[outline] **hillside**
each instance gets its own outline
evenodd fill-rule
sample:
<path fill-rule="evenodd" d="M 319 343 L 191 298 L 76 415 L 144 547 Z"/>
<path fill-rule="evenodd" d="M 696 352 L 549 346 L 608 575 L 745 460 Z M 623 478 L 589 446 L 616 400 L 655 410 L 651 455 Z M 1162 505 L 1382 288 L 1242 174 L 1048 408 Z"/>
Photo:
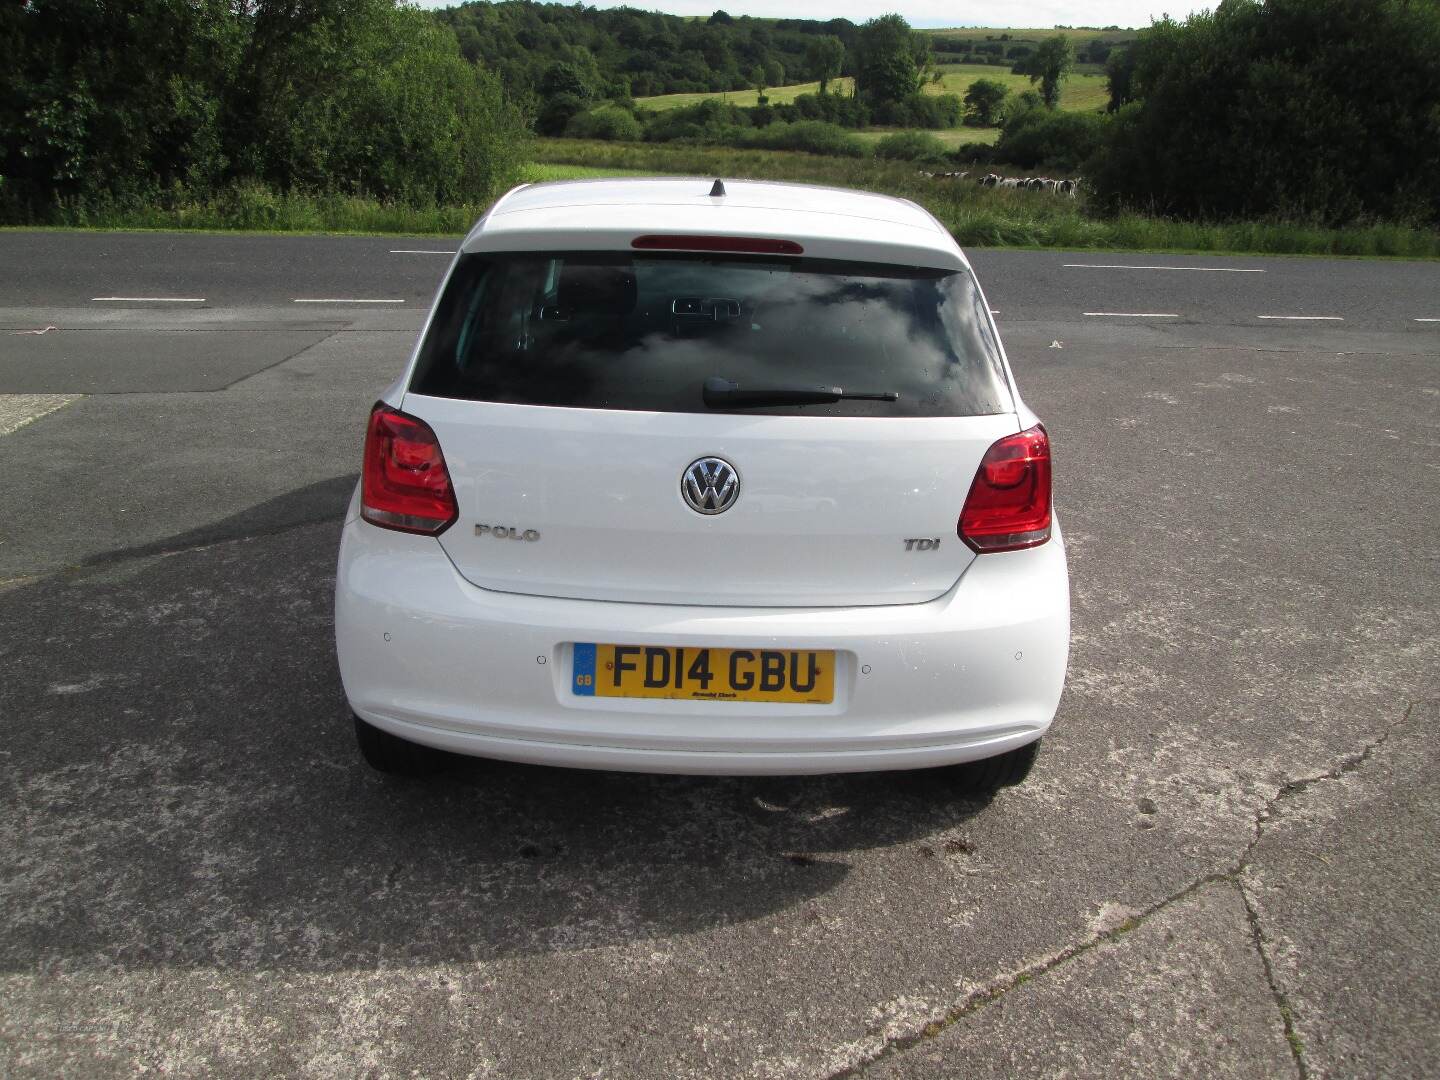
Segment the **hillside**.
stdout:
<path fill-rule="evenodd" d="M 926 85 L 925 93 L 949 93 L 963 95 L 975 80 L 983 78 L 1001 82 L 1010 90 L 1017 92 L 1032 88 L 1027 76 L 1011 74 L 1008 68 L 974 64 L 941 64 L 942 83 Z M 1063 82 L 1060 106 L 1064 110 L 1081 111 L 1103 108 L 1107 101 L 1106 81 L 1103 75 L 1077 72 Z M 738 106 L 755 106 L 759 95 L 753 88 L 731 92 L 670 94 L 636 99 L 637 106 L 653 110 L 662 110 L 691 105 L 713 97 Z M 801 94 L 815 94 L 818 90 L 818 82 L 809 82 L 766 89 L 766 96 L 774 104 L 790 103 Z M 848 77 L 835 80 L 831 83 L 832 92 L 851 93 L 854 81 Z"/>
<path fill-rule="evenodd" d="M 834 35 L 849 46 L 859 29 L 848 20 L 760 19 L 716 13 L 702 18 L 684 17 L 627 7 L 603 10 L 584 6 L 505 0 L 499 3 L 474 2 L 432 11 L 431 16 L 454 33 L 464 57 L 498 73 L 512 96 L 545 95 L 546 74 L 555 64 L 565 65 L 588 95 L 600 98 L 745 89 L 762 80 L 776 86 L 808 79 L 806 48 L 819 36 Z"/>
<path fill-rule="evenodd" d="M 850 50 L 856 42 L 860 27 L 846 19 L 763 19 L 723 14 L 684 17 L 633 8 L 605 9 L 514 0 L 465 3 L 433 12 L 431 16 L 454 33 L 464 57 L 496 72 L 511 95 L 548 97 L 550 69 L 563 64 L 568 79 L 589 98 L 631 97 L 647 99 L 647 107 L 665 109 L 720 94 L 736 104 L 754 104 L 757 81 L 772 87 L 771 100 L 782 103 L 815 89 L 806 50 L 820 37 L 835 36 Z M 1077 53 L 1077 74 L 1099 77 L 1104 60 L 1114 46 L 1134 38 L 1136 30 L 951 28 L 922 31 L 930 41 L 934 61 L 946 74 L 945 91 L 961 93 L 976 77 L 993 77 L 1017 89 L 1025 80 L 1008 74 L 1015 61 L 1058 32 L 1071 39 Z M 1102 92 L 1077 81 L 1068 108 L 1091 108 L 1103 103 Z"/>
<path fill-rule="evenodd" d="M 1101 71 L 1113 50 L 1133 41 L 1140 34 L 1137 30 L 1078 28 L 1027 29 L 1019 28 L 949 28 L 918 31 L 930 37 L 932 51 L 938 60 L 949 58 L 963 62 L 1010 66 L 1030 53 L 1044 40 L 1058 35 L 1066 38 L 1074 49 L 1080 70 Z"/>

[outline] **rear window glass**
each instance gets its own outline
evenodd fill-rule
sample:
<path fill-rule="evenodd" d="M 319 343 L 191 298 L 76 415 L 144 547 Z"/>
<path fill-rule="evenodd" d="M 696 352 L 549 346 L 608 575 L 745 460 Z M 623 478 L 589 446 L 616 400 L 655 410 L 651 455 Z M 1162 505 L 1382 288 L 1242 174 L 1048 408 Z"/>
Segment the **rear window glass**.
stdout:
<path fill-rule="evenodd" d="M 432 396 L 535 405 L 672 412 L 742 411 L 740 406 L 707 406 L 702 391 L 707 378 L 719 377 L 747 391 L 787 388 L 841 387 L 844 391 L 896 395 L 894 400 L 843 400 L 743 407 L 746 413 L 855 416 L 957 416 L 1010 412 L 1013 408 L 980 295 L 968 272 L 762 256 L 542 252 L 465 255 L 454 270 L 421 351 L 411 391 Z"/>

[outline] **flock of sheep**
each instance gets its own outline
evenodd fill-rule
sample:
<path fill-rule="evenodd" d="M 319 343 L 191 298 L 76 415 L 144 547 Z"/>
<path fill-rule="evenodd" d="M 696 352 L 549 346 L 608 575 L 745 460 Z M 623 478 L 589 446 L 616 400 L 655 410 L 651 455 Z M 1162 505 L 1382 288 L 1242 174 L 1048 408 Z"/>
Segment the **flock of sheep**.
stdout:
<path fill-rule="evenodd" d="M 977 178 L 976 183 L 981 186 L 1048 192 L 1053 194 L 1075 198 L 1081 181 L 1077 179 L 1053 179 L 1040 177 L 1006 178 L 993 173 Z M 970 176 L 970 172 L 946 172 L 938 173 L 921 170 L 919 175 L 932 179 L 963 180 Z"/>

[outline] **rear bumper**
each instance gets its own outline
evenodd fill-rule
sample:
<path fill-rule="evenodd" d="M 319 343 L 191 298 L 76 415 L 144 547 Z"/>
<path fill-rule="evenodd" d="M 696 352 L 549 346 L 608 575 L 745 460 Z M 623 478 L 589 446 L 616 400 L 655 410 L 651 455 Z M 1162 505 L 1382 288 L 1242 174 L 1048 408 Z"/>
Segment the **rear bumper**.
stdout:
<path fill-rule="evenodd" d="M 1069 640 L 1068 578 L 1062 537 L 1036 549 L 979 557 L 951 591 L 929 603 L 861 608 L 722 608 L 568 600 L 494 592 L 473 586 L 458 573 L 435 539 L 386 531 L 353 519 L 344 527 L 337 578 L 335 636 L 348 702 L 360 718 L 403 738 L 456 752 L 543 764 L 631 771 L 728 774 L 790 774 L 884 770 L 944 765 L 992 756 L 1036 740 L 1049 728 L 1063 687 Z M 837 651 L 835 702 L 825 706 L 577 697 L 570 691 L 570 648 L 575 641 L 702 647 L 832 649 Z"/>

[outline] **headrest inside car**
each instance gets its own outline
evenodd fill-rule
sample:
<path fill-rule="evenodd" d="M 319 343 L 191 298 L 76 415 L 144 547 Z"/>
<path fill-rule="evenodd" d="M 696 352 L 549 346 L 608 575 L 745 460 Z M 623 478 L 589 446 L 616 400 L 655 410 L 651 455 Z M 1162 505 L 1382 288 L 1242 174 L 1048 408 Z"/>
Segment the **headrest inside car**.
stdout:
<path fill-rule="evenodd" d="M 562 269 L 557 290 L 557 305 L 569 314 L 594 314 L 624 316 L 633 312 L 637 302 L 637 285 L 634 270 L 629 266 L 601 265 L 567 262 Z"/>

